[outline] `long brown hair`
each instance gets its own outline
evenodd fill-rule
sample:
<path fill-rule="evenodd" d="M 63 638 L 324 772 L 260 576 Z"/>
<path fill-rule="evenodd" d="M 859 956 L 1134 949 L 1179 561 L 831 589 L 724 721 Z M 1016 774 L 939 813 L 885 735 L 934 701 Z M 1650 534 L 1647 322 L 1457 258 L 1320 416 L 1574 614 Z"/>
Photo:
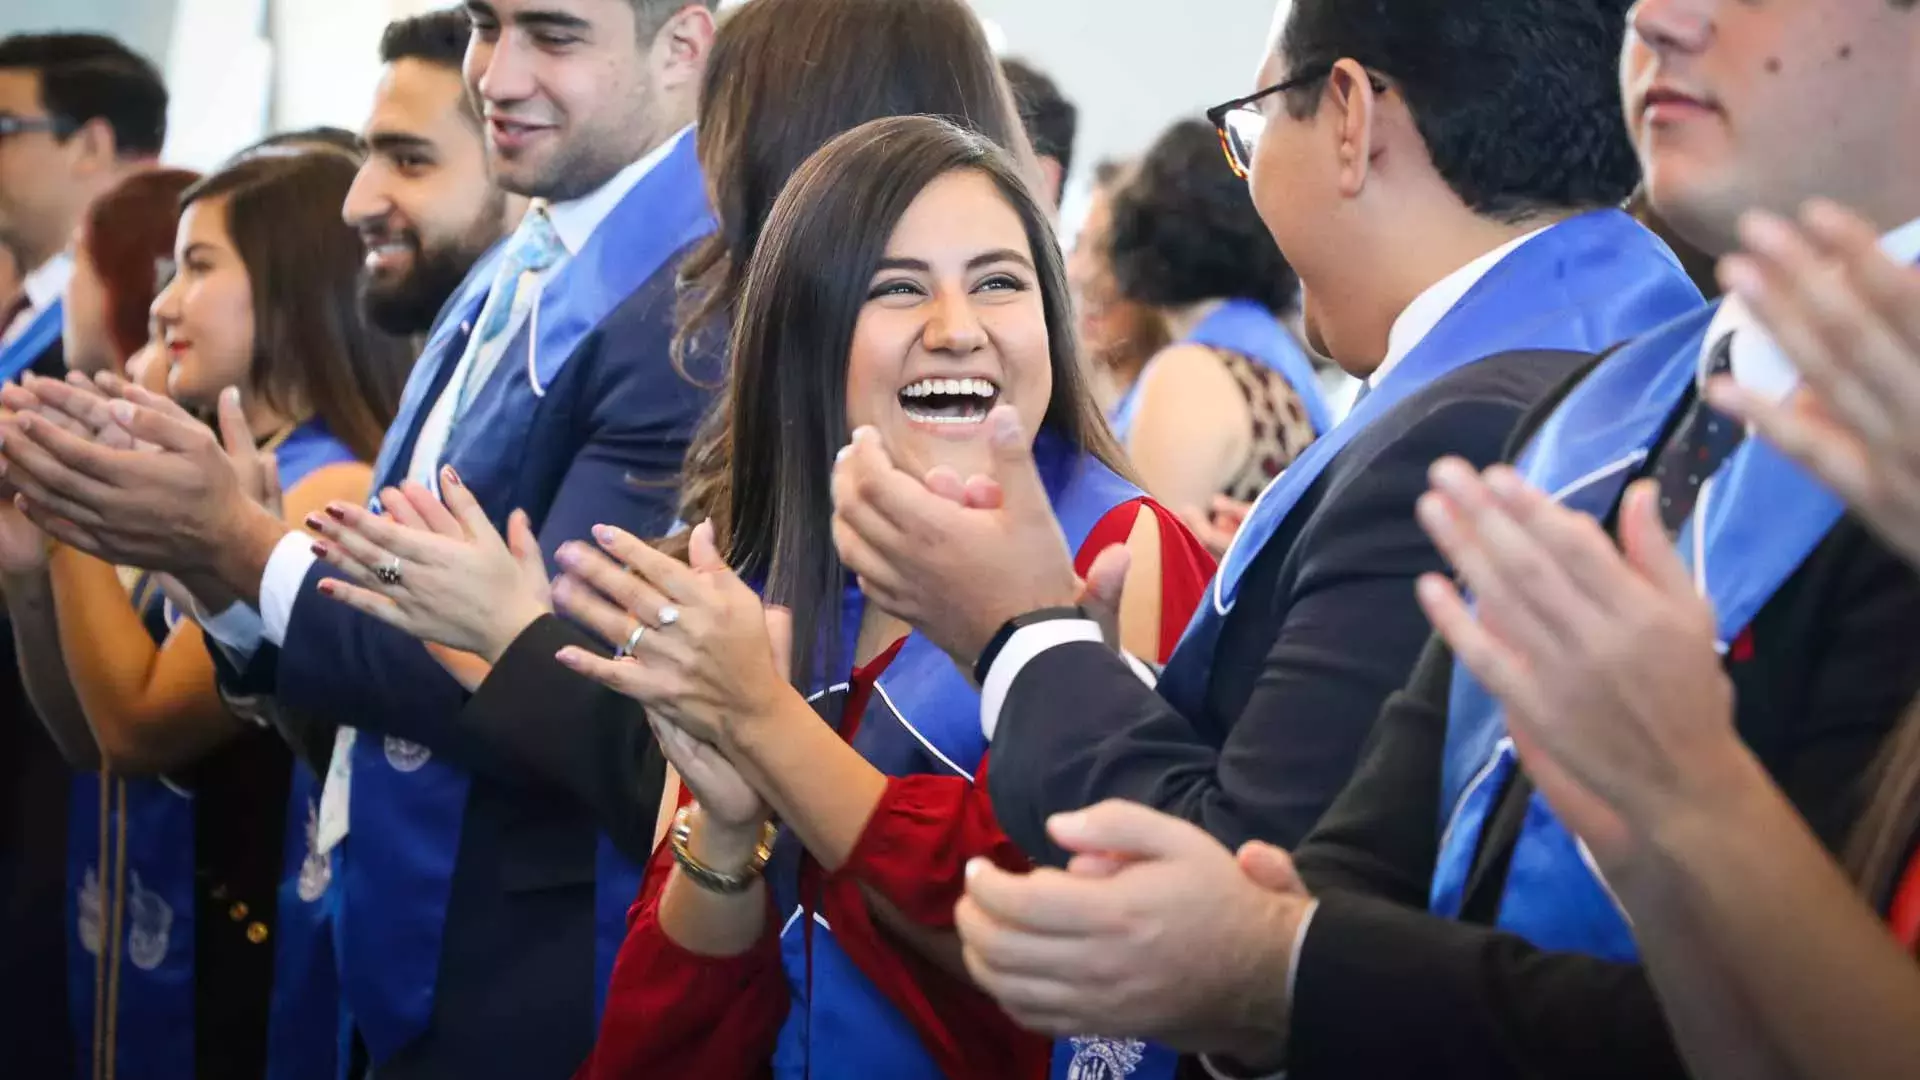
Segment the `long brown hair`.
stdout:
<path fill-rule="evenodd" d="M 1892 892 L 1898 878 L 1913 857 L 1915 836 L 1920 836 L 1920 700 L 1916 701 L 1887 741 L 1872 774 L 1872 784 L 1865 811 L 1856 824 L 1846 854 L 1846 864 L 1868 901 L 1882 905 Z"/>
<path fill-rule="evenodd" d="M 944 117 L 995 141 L 1037 177 L 1037 167 L 1014 98 L 977 18 L 962 0 L 757 0 L 727 17 L 717 35 L 700 94 L 696 145 L 719 228 L 690 253 L 681 271 L 685 285 L 674 353 L 684 359 L 697 335 L 723 333 L 744 286 L 746 270 L 774 202 L 802 163 L 837 135 L 882 117 L 922 114 Z M 728 467 L 721 404 L 715 403 L 692 442 L 681 480 L 682 520 L 706 518 Z"/>
<path fill-rule="evenodd" d="M 748 580 L 764 582 L 766 598 L 793 611 L 796 684 L 806 687 L 840 654 L 839 613 L 846 578 L 831 537 L 831 476 L 835 454 L 849 440 L 846 387 L 855 326 L 895 226 L 928 183 L 955 170 L 974 170 L 989 178 L 1020 218 L 1032 251 L 1047 329 L 1053 392 L 1041 426 L 1124 474 L 1127 469 L 1080 369 L 1062 259 L 1050 225 L 1011 156 L 980 135 L 930 117 L 897 117 L 870 122 L 835 139 L 802 166 L 773 208 L 747 274 L 732 334 L 722 445 L 729 449 L 726 480 L 713 491 L 712 517 L 732 564 Z"/>
<path fill-rule="evenodd" d="M 181 198 L 182 210 L 198 200 L 225 197 L 228 236 L 248 271 L 256 330 L 249 388 L 274 410 L 295 417 L 315 416 L 363 461 L 375 458 L 413 360 L 408 344 L 369 327 L 360 314 L 356 288 L 365 250 L 356 232 L 342 222 L 340 211 L 358 169 L 345 155 L 329 152 L 279 152 L 243 158 L 188 189 Z"/>

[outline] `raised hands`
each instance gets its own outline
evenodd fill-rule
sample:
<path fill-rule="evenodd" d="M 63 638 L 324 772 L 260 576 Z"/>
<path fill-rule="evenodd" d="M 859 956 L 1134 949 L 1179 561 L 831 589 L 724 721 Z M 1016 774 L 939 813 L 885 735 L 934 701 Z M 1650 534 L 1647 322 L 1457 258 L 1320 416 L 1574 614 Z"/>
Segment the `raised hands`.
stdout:
<path fill-rule="evenodd" d="M 603 554 L 583 544 L 566 544 L 559 556 L 566 573 L 554 591 L 558 608 L 623 653 L 612 661 L 577 648 L 564 649 L 557 657 L 564 665 L 646 705 L 650 716 L 663 719 L 701 742 L 725 746 L 730 726 L 772 714 L 786 696 L 796 694 L 787 681 L 793 629 L 787 612 L 763 605 L 759 596 L 729 569 L 718 552 L 711 523 L 701 523 L 692 533 L 689 564 L 684 564 L 620 530 L 601 525 L 594 532 Z"/>
<path fill-rule="evenodd" d="M 1433 466 L 1433 490 L 1418 503 L 1419 520 L 1474 594 L 1471 606 L 1445 577 L 1431 574 L 1419 583 L 1420 603 L 1457 656 L 1506 705 L 1508 730 L 1535 785 L 1604 862 L 1619 864 L 1662 817 L 1683 802 L 1694 807 L 1740 785 L 1726 783 L 1731 772 L 1757 768 L 1732 729 L 1732 688 L 1717 658 L 1714 610 L 1700 595 L 1660 521 L 1656 486 L 1645 480 L 1628 489 L 1619 514 L 1622 552 L 1592 518 L 1560 506 L 1526 485 L 1513 469 L 1498 465 L 1482 476 L 1457 458 Z"/>
<path fill-rule="evenodd" d="M 875 432 L 859 430 L 835 467 L 833 536 L 842 560 L 854 571 L 867 598 L 920 631 L 968 671 L 998 629 L 1010 618 L 1038 609 L 1076 603 L 1083 589 L 1033 458 L 1031 439 L 1011 407 L 1000 407 L 989 416 L 996 476 L 963 480 L 940 468 L 923 479 L 898 471 Z"/>
<path fill-rule="evenodd" d="M 312 515 L 305 524 L 324 538 L 315 553 L 345 574 L 353 584 L 332 580 L 320 584 L 320 592 L 426 642 L 477 656 L 488 665 L 494 663 L 528 625 L 552 609 L 545 563 L 525 513 L 514 511 L 504 539 L 451 467 L 441 471 L 445 505 L 423 486 L 413 482 L 383 491 L 380 498 L 389 517 L 346 502 L 328 505 L 326 515 Z"/>
<path fill-rule="evenodd" d="M 1830 485 L 1893 548 L 1920 565 L 1920 270 L 1896 262 L 1881 251 L 1876 228 L 1832 203 L 1817 200 L 1807 205 L 1798 223 L 1755 212 L 1742 223 L 1745 253 L 1726 258 L 1721 267 L 1722 282 L 1749 305 L 1799 370 L 1804 382 L 1801 391 L 1778 404 L 1722 379 L 1707 390 L 1713 405 L 1744 420 Z"/>

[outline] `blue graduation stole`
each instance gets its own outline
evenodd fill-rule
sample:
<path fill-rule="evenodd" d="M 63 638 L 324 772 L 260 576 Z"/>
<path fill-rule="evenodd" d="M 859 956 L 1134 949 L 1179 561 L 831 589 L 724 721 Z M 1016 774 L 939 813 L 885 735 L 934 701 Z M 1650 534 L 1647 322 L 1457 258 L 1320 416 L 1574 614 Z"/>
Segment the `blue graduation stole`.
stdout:
<path fill-rule="evenodd" d="M 342 984 L 352 1019 L 377 1066 L 426 1031 L 432 1012 L 448 902 L 471 780 L 464 770 L 435 758 L 425 746 L 362 734 L 353 744 L 349 834 L 337 853 L 336 931 Z M 514 464 L 541 398 L 569 358 L 602 321 L 682 249 L 714 228 L 691 136 L 681 136 L 677 146 L 624 197 L 582 247 L 546 281 L 537 308 L 537 338 L 528 319 L 451 433 L 441 462 L 458 461 L 463 480 L 499 526 L 525 493 L 513 491 Z M 413 371 L 376 465 L 377 488 L 404 480 L 417 431 L 450 367 L 457 364 L 492 281 L 502 244 L 474 267 L 446 309 Z M 601 838 L 597 857 L 595 977 L 599 1007 L 626 927 L 625 914 L 639 888 L 642 869 Z"/>
<path fill-rule="evenodd" d="M 1292 336 L 1272 313 L 1256 302 L 1237 298 L 1226 300 L 1183 339 L 1182 343 L 1208 346 L 1245 356 L 1280 374 L 1287 381 L 1301 401 L 1316 435 L 1322 435 L 1333 426 L 1332 414 L 1320 390 L 1313 366 Z M 1140 380 L 1136 380 L 1112 411 L 1111 425 L 1118 438 L 1124 442 L 1138 412 Z"/>
<path fill-rule="evenodd" d="M 1707 310 L 1663 328 L 1610 357 L 1574 390 L 1533 439 L 1518 466 L 1529 482 L 1569 507 L 1604 520 L 1628 483 L 1656 449 L 1655 443 L 1698 375 L 1700 351 L 1714 312 Z M 1719 644 L 1724 652 L 1841 518 L 1842 502 L 1764 440 L 1748 439 L 1703 486 L 1696 509 L 1675 542 L 1702 593 L 1715 604 Z M 1639 955 L 1629 925 L 1599 875 L 1585 846 L 1565 829 L 1537 791 L 1530 800 L 1509 870 L 1497 925 L 1544 949 L 1577 952 L 1627 963 Z M 1440 846 L 1430 899 L 1432 912 L 1458 918 L 1481 835 L 1517 765 L 1500 703 L 1457 661 L 1453 675 L 1442 783 L 1442 810 L 1448 821 Z"/>
<path fill-rule="evenodd" d="M 92 1076 L 96 1058 L 113 1063 L 114 1074 L 158 1080 L 192 1080 L 195 1074 L 195 804 L 191 795 L 161 780 L 88 773 L 75 776 L 70 803 L 69 864 L 69 994 L 81 1076 Z M 338 996 L 326 923 L 324 859 L 313 871 L 308 825 L 319 791 L 310 767 L 296 759 L 293 765 L 275 925 L 275 963 L 268 1037 L 267 1080 L 326 1080 L 333 1076 L 338 1023 Z M 276 450 L 283 485 L 290 490 L 319 467 L 356 459 L 316 418 L 296 427 Z M 170 628 L 180 620 L 169 604 L 166 622 Z"/>
<path fill-rule="evenodd" d="M 1700 307 L 1701 297 L 1663 242 L 1620 210 L 1602 210 L 1576 216 L 1547 229 L 1512 251 L 1485 275 L 1343 421 L 1308 447 L 1260 496 L 1222 561 L 1211 586 L 1158 683 L 1164 698 L 1188 716 L 1202 715 L 1215 649 L 1245 573 L 1328 465 L 1371 423 L 1432 382 L 1478 360 L 1501 353 L 1531 349 L 1597 352 Z"/>
<path fill-rule="evenodd" d="M 39 356 L 61 338 L 63 326 L 63 301 L 57 301 L 38 312 L 22 333 L 4 348 L 0 350 L 0 383 L 15 379 L 28 369 Z"/>
<path fill-rule="evenodd" d="M 775 1076 L 857 1080 L 873 1077 L 938 1079 L 941 1074 L 912 1026 L 838 946 L 824 916 L 815 912 L 811 938 L 799 922 L 804 910 L 798 884 L 802 845 L 789 829 L 782 829 L 766 876 L 782 919 L 781 951 L 793 1001 L 778 1041 L 773 1064 Z M 915 631 L 879 678 L 852 743 L 865 759 L 890 776 L 943 775 L 968 778 L 989 747 L 980 727 L 978 692 L 938 647 Z M 1062 532 L 1076 551 L 1106 513 L 1143 495 L 1138 488 L 1049 433 L 1043 433 L 1034 450 Z M 864 605 L 857 591 L 850 589 L 843 607 L 841 673 L 852 670 L 852 651 Z M 842 681 L 817 693 L 812 700 L 827 722 L 839 727 L 848 686 Z"/>

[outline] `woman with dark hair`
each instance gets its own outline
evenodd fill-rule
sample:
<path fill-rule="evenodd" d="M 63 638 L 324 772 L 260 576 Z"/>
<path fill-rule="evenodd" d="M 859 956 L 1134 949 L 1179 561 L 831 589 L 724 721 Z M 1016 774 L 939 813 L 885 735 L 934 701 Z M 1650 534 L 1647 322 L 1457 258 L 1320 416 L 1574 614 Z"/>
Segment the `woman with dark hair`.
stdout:
<path fill-rule="evenodd" d="M 1534 785 L 1577 836 L 1627 915 L 1688 1066 L 1702 1079 L 1910 1077 L 1920 1056 L 1920 700 L 1886 739 L 1842 862 L 1835 862 L 1807 821 L 1734 725 L 1735 689 L 1719 658 L 1717 615 L 1660 524 L 1658 491 L 1649 480 L 1628 494 L 1620 512 L 1620 552 L 1607 535 L 1525 487 L 1484 486 L 1468 473 L 1469 490 L 1428 495 L 1422 515 L 1475 594 L 1474 610 L 1443 580 L 1422 581 L 1422 600 L 1456 655 L 1506 703 L 1507 729 Z M 1747 237 L 1772 236 L 1768 246 L 1722 260 L 1719 276 L 1789 355 L 1802 383 L 1783 399 L 1721 375 L 1706 386 L 1710 405 L 1753 428 L 1831 488 L 1893 549 L 1920 567 L 1920 274 L 1882 251 L 1879 227 L 1829 204 L 1811 204 L 1797 221 L 1750 222 Z M 1888 641 L 1888 648 L 1920 669 L 1920 642 Z M 1513 634 L 1527 620 L 1542 620 L 1568 633 Z M 1468 493 L 1487 508 L 1448 527 Z"/>
<path fill-rule="evenodd" d="M 1114 195 L 1107 253 L 1122 297 L 1161 310 L 1174 343 L 1151 358 L 1115 408 L 1115 426 L 1150 492 L 1169 506 L 1198 513 L 1217 497 L 1250 501 L 1332 422 L 1310 360 L 1280 320 L 1298 309 L 1299 283 L 1255 209 L 1245 182 L 1221 165 L 1218 135 L 1209 123 L 1186 120 L 1164 133 Z"/>
<path fill-rule="evenodd" d="M 1114 194 L 1125 179 L 1129 169 L 1119 162 L 1104 162 L 1096 169 L 1083 220 L 1066 261 L 1068 280 L 1074 294 L 1077 332 L 1092 383 L 1111 421 L 1117 419 L 1117 411 L 1125 391 L 1134 386 L 1149 360 L 1170 343 L 1160 310 L 1124 298 L 1114 277 L 1109 248 Z"/>
<path fill-rule="evenodd" d="M 126 583 L 116 568 L 60 545 L 51 545 L 12 507 L 0 512 L 0 548 L 26 677 L 38 710 L 78 769 L 69 847 L 74 931 L 73 1013 L 84 1060 L 100 1070 L 137 1062 L 155 1077 L 317 1078 L 330 1075 L 339 1018 L 321 899 L 331 870 L 309 845 L 319 785 L 313 771 L 272 729 L 242 720 L 221 698 L 203 633 L 148 575 Z M 164 346 L 163 381 L 179 407 L 218 416 L 230 454 L 261 500 L 282 499 L 293 523 L 337 499 L 365 497 L 374 453 L 410 363 L 403 345 L 367 329 L 354 300 L 361 245 L 337 213 L 356 170 L 336 153 L 249 158 L 184 190 L 174 248 L 178 272 L 151 304 Z M 134 313 L 81 306 L 79 312 L 131 326 Z M 114 338 L 103 324 L 83 329 L 82 339 Z"/>
<path fill-rule="evenodd" d="M 173 275 L 173 248 L 181 195 L 200 178 L 197 173 L 175 169 L 154 169 L 135 173 L 93 201 L 85 212 L 73 242 L 74 270 L 63 302 L 65 359 L 70 370 L 89 375 L 102 371 L 125 372 L 127 361 L 149 341 L 149 311 L 154 297 Z"/>
<path fill-rule="evenodd" d="M 568 647 L 560 662 L 633 698 L 632 723 L 649 722 L 685 786 L 671 836 L 657 851 L 618 964 L 590 1076 L 1039 1077 L 1047 1072 L 1049 1041 L 1015 1028 L 960 972 L 951 916 L 969 857 L 1025 864 L 995 824 L 978 779 L 986 754 L 977 693 L 940 650 L 870 604 L 840 566 L 830 492 L 835 456 L 876 433 L 909 473 L 938 472 L 957 496 L 961 476 L 990 471 L 994 440 L 1032 441 L 1059 526 L 1089 575 L 1096 555 L 1121 544 L 1132 554 L 1126 589 L 1147 603 L 1119 620 L 1118 638 L 1142 656 L 1165 656 L 1204 587 L 1208 561 L 1171 515 L 1131 485 L 1078 366 L 1061 260 L 1045 217 L 1011 158 L 981 137 L 930 117 L 878 120 L 835 139 L 800 170 L 776 204 L 751 261 L 734 323 L 725 440 L 730 466 L 707 519 L 690 532 L 688 566 L 612 529 L 599 540 L 624 565 L 578 547 L 563 550 L 558 604 L 628 658 L 614 662 Z M 410 582 L 454 546 L 350 512 L 342 536 L 357 564 L 405 550 Z M 531 566 L 518 590 L 543 588 Z M 361 592 L 350 599 L 378 611 L 381 600 Z"/>

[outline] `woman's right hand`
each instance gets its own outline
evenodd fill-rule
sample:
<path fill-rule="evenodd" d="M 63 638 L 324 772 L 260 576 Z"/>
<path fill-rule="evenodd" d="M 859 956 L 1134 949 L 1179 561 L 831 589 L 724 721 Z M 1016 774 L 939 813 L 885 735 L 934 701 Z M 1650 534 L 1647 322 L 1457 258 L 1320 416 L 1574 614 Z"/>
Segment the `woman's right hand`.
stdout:
<path fill-rule="evenodd" d="M 320 592 L 421 639 L 474 655 L 493 665 L 528 625 L 552 610 L 545 560 L 525 514 L 517 510 L 509 520 L 509 536 L 503 539 L 479 504 L 450 467 L 441 474 L 445 505 L 417 482 L 381 492 L 381 501 L 391 518 L 345 502 L 329 505 L 326 515 L 311 515 L 305 525 L 325 538 L 315 552 L 346 575 L 354 584 L 331 579 L 320 584 Z"/>
<path fill-rule="evenodd" d="M 25 577 L 39 574 L 47 568 L 51 555 L 47 535 L 13 504 L 12 491 L 0 492 L 0 552 L 0 575 L 11 577 Z"/>

